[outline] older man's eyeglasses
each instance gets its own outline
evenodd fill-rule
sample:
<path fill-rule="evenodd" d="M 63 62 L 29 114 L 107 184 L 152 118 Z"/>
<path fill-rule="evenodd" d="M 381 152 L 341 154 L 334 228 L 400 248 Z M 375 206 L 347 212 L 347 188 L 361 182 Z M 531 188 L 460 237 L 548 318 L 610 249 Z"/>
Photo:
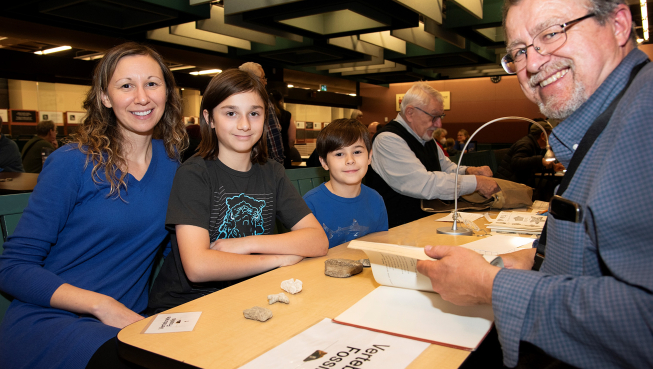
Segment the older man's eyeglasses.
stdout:
<path fill-rule="evenodd" d="M 431 114 L 418 107 L 413 106 L 415 107 L 414 108 L 426 114 L 432 118 L 432 123 L 434 123 L 438 120 L 436 119 L 442 119 L 444 118 L 446 114 L 436 115 Z"/>
<path fill-rule="evenodd" d="M 543 56 L 548 55 L 554 52 L 564 45 L 567 40 L 567 29 L 577 23 L 596 15 L 595 13 L 591 13 L 584 16 L 565 23 L 560 25 L 554 25 L 547 28 L 542 31 L 533 38 L 533 43 L 524 47 L 512 49 L 501 59 L 501 63 L 505 71 L 510 74 L 514 74 L 525 67 L 527 63 L 527 49 L 532 46 L 534 50 Z"/>

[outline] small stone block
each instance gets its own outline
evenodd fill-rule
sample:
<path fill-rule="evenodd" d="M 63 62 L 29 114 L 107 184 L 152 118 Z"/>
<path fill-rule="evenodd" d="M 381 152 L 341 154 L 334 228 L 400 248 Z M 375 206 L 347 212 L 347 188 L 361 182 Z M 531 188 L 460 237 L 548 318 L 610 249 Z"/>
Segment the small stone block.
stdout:
<path fill-rule="evenodd" d="M 277 302 L 281 302 L 287 304 L 290 302 L 288 297 L 283 293 L 278 293 L 280 294 L 272 294 L 267 296 L 269 304 L 273 304 Z"/>
<path fill-rule="evenodd" d="M 301 292 L 302 288 L 303 288 L 303 284 L 301 280 L 291 278 L 291 279 L 283 281 L 281 283 L 280 287 L 285 291 L 291 294 L 295 294 Z"/>
<path fill-rule="evenodd" d="M 244 317 L 248 319 L 264 322 L 272 318 L 273 314 L 271 310 L 262 307 L 254 306 L 253 308 L 247 309 L 243 311 Z"/>
<path fill-rule="evenodd" d="M 371 265 L 369 259 L 360 259 L 359 262 L 363 264 L 364 267 L 370 267 Z"/>
<path fill-rule="evenodd" d="M 346 278 L 362 272 L 363 268 L 363 264 L 359 261 L 347 259 L 329 259 L 325 261 L 325 275 L 338 278 Z"/>

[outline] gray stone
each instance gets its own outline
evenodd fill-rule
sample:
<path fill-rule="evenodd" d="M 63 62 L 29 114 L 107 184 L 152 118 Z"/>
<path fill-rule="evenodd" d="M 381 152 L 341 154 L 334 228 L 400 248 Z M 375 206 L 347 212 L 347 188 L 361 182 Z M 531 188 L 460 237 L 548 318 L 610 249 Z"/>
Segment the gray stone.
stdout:
<path fill-rule="evenodd" d="M 243 313 L 245 318 L 259 321 L 264 322 L 272 318 L 273 314 L 271 310 L 261 307 L 255 306 L 251 308 L 244 310 Z"/>
<path fill-rule="evenodd" d="M 338 278 L 346 278 L 362 272 L 363 268 L 363 264 L 359 261 L 347 259 L 329 259 L 325 261 L 325 275 Z"/>
<path fill-rule="evenodd" d="M 359 262 L 363 264 L 364 267 L 370 267 L 371 265 L 369 259 L 359 259 Z"/>

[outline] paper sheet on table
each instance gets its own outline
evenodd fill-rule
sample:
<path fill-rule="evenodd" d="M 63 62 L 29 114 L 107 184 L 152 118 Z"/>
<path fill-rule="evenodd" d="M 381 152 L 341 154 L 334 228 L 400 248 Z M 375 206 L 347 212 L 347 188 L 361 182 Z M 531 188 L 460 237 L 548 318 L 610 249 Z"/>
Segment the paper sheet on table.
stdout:
<path fill-rule="evenodd" d="M 339 369 L 347 367 L 392 368 L 405 368 L 428 347 L 428 343 L 408 339 L 334 323 L 329 319 L 325 319 L 241 367 L 241 369 L 269 369 L 326 368 Z"/>
<path fill-rule="evenodd" d="M 475 350 L 490 330 L 494 320 L 493 311 L 491 305 L 465 306 L 458 306 L 444 300 L 437 294 L 433 292 L 427 292 L 384 286 L 380 286 L 333 320 L 339 323 L 353 325 L 377 331 L 386 332 L 464 350 Z"/>
<path fill-rule="evenodd" d="M 490 236 L 476 241 L 461 245 L 460 247 L 468 248 L 484 255 L 490 255 L 494 256 L 502 254 L 509 253 L 516 251 L 518 247 L 533 243 L 533 239 L 524 237 L 516 237 L 496 235 L 497 236 Z"/>
<path fill-rule="evenodd" d="M 184 332 L 193 330 L 202 312 L 188 312 L 184 313 L 158 314 L 152 321 L 147 329 L 143 333 L 147 334 L 156 333 Z"/>
<path fill-rule="evenodd" d="M 484 214 L 474 213 L 458 212 L 458 216 L 470 221 L 474 221 L 484 216 L 482 215 Z M 444 217 L 437 219 L 437 221 L 448 222 L 453 222 L 453 213 L 449 213 Z"/>

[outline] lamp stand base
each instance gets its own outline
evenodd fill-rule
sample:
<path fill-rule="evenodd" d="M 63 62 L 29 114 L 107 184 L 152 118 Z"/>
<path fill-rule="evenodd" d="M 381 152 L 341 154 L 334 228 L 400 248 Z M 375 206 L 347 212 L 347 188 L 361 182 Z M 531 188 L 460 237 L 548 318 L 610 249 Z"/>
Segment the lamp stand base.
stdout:
<path fill-rule="evenodd" d="M 457 235 L 472 236 L 474 232 L 470 229 L 463 227 L 457 227 L 459 228 L 455 230 L 454 231 L 452 227 L 447 226 L 445 227 L 440 227 L 437 229 L 437 233 L 441 234 L 452 235 Z"/>

